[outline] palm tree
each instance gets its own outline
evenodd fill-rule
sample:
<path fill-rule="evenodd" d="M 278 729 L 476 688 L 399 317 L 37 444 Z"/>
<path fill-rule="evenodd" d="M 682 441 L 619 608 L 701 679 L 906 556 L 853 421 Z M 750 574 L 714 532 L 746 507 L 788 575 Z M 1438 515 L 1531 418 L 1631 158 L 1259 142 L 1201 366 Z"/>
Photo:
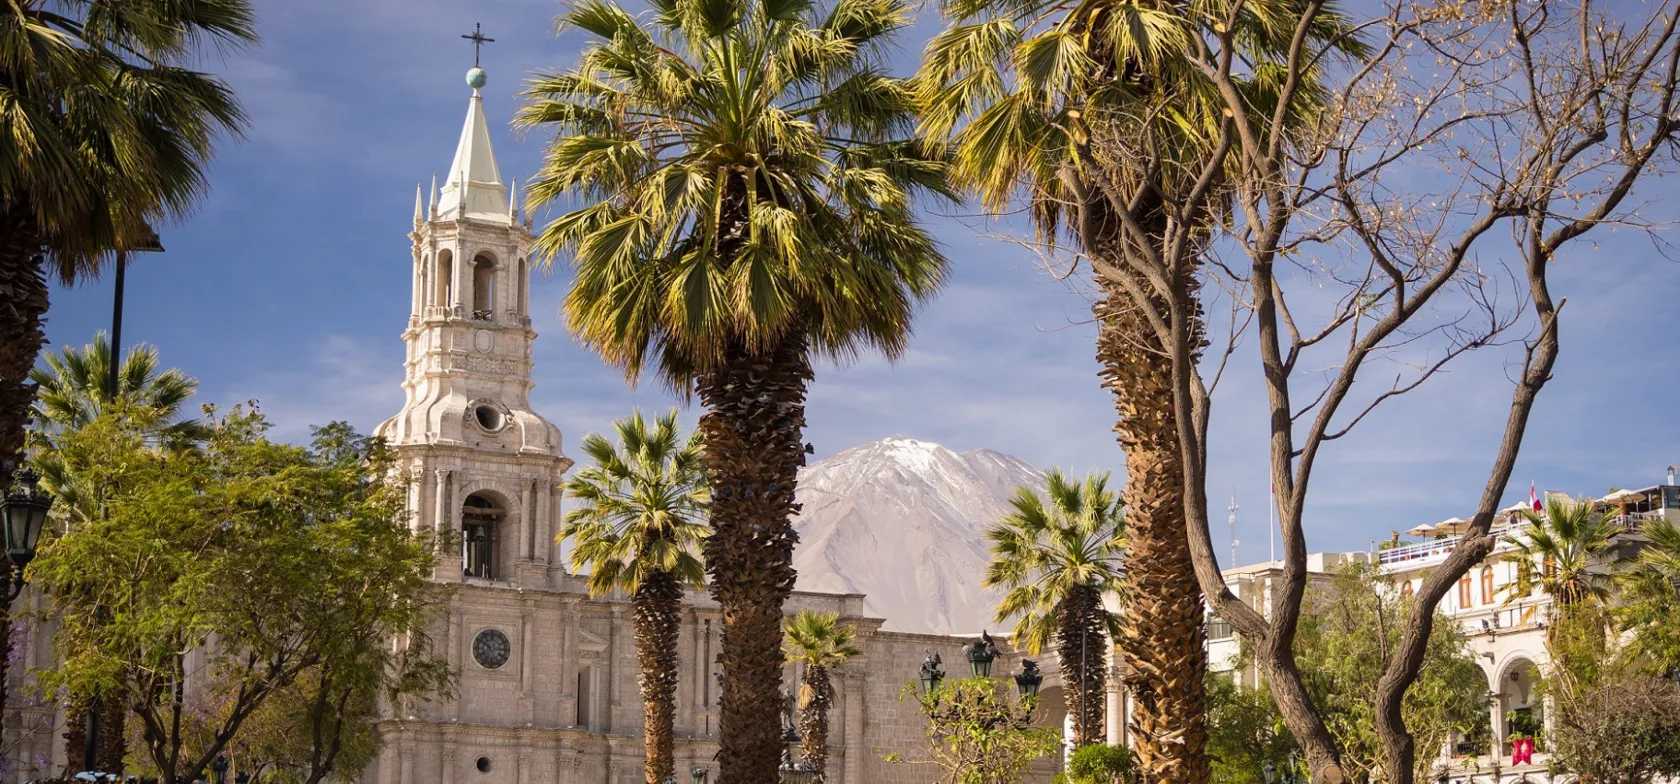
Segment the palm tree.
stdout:
<path fill-rule="evenodd" d="M 128 427 L 166 444 L 189 443 L 205 432 L 198 420 L 180 418 L 185 405 L 195 392 L 198 382 L 178 369 L 161 370 L 157 348 L 142 343 L 131 348 L 118 367 L 116 401 L 110 399 L 108 384 L 112 351 L 106 334 L 101 330 L 88 345 L 43 354 L 43 365 L 30 370 L 29 378 L 39 391 L 32 409 L 33 426 L 27 440 L 33 454 L 31 464 L 41 476 L 41 485 L 61 501 L 71 523 L 87 519 L 94 510 L 88 505 L 94 501 L 79 486 L 59 447 L 65 434 L 80 429 L 116 406 Z"/>
<path fill-rule="evenodd" d="M 994 612 L 998 623 L 1014 621 L 1013 642 L 1034 655 L 1054 643 L 1066 681 L 1074 687 L 1068 690 L 1068 714 L 1073 717 L 1076 747 L 1103 739 L 1107 639 L 1119 633 L 1121 620 L 1104 605 L 1104 597 L 1122 591 L 1122 562 L 1127 545 L 1122 503 L 1107 486 L 1108 472 L 1092 473 L 1083 482 L 1073 483 L 1057 469 L 1048 474 L 1043 496 L 1028 487 L 1018 488 L 1011 502 L 1012 511 L 984 532 L 992 553 L 984 581 L 985 587 L 1002 586 L 1008 590 Z"/>
<path fill-rule="evenodd" d="M 1186 55 L 1217 20 L 1238 19 L 1247 79 L 1242 87 L 1257 105 L 1276 105 L 1280 85 L 1270 65 L 1285 60 L 1296 21 L 1311 4 L 1302 0 L 1220 0 L 1191 8 L 1176 0 L 940 0 L 949 25 L 928 43 L 916 82 L 926 132 L 951 144 L 953 179 L 977 191 L 987 209 L 1002 213 L 1023 200 L 1031 212 L 1041 241 L 1053 246 L 1071 241 L 1090 265 L 1101 294 L 1094 306 L 1100 378 L 1115 398 L 1118 439 L 1126 455 L 1127 481 L 1122 497 L 1130 522 L 1125 568 L 1134 590 L 1118 636 L 1120 654 L 1140 685 L 1132 714 L 1140 774 L 1144 779 L 1203 784 L 1213 775 L 1206 750 L 1204 605 L 1184 528 L 1184 471 L 1176 411 L 1166 347 L 1143 313 L 1164 308 L 1167 294 L 1186 304 L 1184 345 L 1203 344 L 1195 258 L 1168 293 L 1135 285 L 1127 259 L 1153 258 L 1180 217 L 1205 226 L 1219 219 L 1227 189 L 1214 180 L 1205 211 L 1177 217 L 1171 200 L 1197 187 L 1201 161 L 1229 162 L 1216 140 L 1225 115 L 1216 91 Z M 1315 43 L 1335 38 L 1347 52 L 1362 48 L 1338 15 L 1326 12 L 1311 32 Z M 1284 121 L 1305 126 L 1315 114 L 1319 93 L 1310 74 Z M 1161 166 L 1128 151 L 1127 146 L 1153 151 Z M 1311 736 L 1329 742 L 1321 720 Z"/>
<path fill-rule="evenodd" d="M 568 197 L 587 204 L 548 223 L 536 243 L 549 262 L 561 251 L 573 257 L 573 283 L 563 306 L 572 333 L 635 380 L 650 367 L 667 386 L 700 399 L 712 532 L 704 548 L 711 590 L 723 611 L 719 760 L 722 784 L 767 784 L 776 780 L 780 741 L 783 603 L 793 588 L 795 485 L 804 457 L 805 399 L 815 357 L 845 360 L 872 349 L 896 358 L 906 347 L 914 307 L 933 295 L 945 277 L 946 261 L 914 216 L 915 197 L 953 197 L 938 163 L 910 133 L 915 114 L 907 85 L 881 70 L 884 47 L 914 16 L 908 0 L 830 0 L 823 8 L 801 0 L 653 0 L 648 14 L 635 17 L 611 0 L 580 0 L 567 6 L 559 24 L 590 36 L 576 68 L 538 75 L 529 83 L 519 125 L 556 134 L 528 191 L 539 205 Z"/>
<path fill-rule="evenodd" d="M 1622 600 L 1617 610 L 1622 630 L 1631 632 L 1631 648 L 1636 655 L 1651 663 L 1657 672 L 1680 677 L 1680 526 L 1670 519 L 1654 519 L 1645 522 L 1639 531 L 1648 541 L 1630 567 L 1618 576 L 1618 587 Z"/>
<path fill-rule="evenodd" d="M 701 444 L 698 434 L 681 439 L 675 408 L 649 426 L 639 411 L 615 423 L 618 445 L 595 433 L 583 439 L 582 450 L 593 463 L 566 483 L 567 494 L 582 503 L 567 514 L 560 537 L 573 539 L 572 566 L 589 572 L 588 591 L 597 596 L 620 590 L 631 596 L 644 718 L 647 784 L 663 784 L 674 777 L 673 736 L 681 602 L 684 586 L 701 586 L 705 572 L 696 552 L 705 535 L 706 482 L 701 466 Z"/>
<path fill-rule="evenodd" d="M 1506 537 L 1514 547 L 1513 556 L 1516 564 L 1516 578 L 1509 588 L 1508 603 L 1530 596 L 1538 589 L 1549 596 L 1566 611 L 1606 603 L 1609 598 L 1613 575 L 1605 564 L 1613 550 L 1613 538 L 1622 528 L 1602 513 L 1593 501 L 1585 499 L 1574 501 L 1547 499 L 1544 515 L 1526 510 L 1523 514 L 1528 524 Z"/>
<path fill-rule="evenodd" d="M 1551 677 L 1565 699 L 1596 679 L 1596 671 L 1608 655 L 1608 604 L 1614 579 L 1608 563 L 1614 551 L 1613 539 L 1622 528 L 1605 516 L 1591 499 L 1573 501 L 1548 499 L 1544 515 L 1525 510 L 1527 524 L 1506 538 L 1514 547 L 1516 575 L 1508 590 L 1507 604 L 1532 596 L 1537 589 L 1552 597 L 1557 610 L 1546 630 L 1546 645 L 1555 665 Z"/>
<path fill-rule="evenodd" d="M 176 368 L 161 370 L 157 349 L 145 344 L 133 346 L 118 367 L 116 399 L 111 400 L 109 384 L 112 351 L 105 332 L 98 332 L 89 344 L 42 355 L 43 365 L 30 370 L 29 379 L 39 391 L 31 410 L 33 425 L 27 435 L 31 465 L 41 477 L 41 486 L 57 497 L 56 507 L 71 525 L 96 517 L 101 497 L 97 488 L 88 487 L 73 455 L 65 454 L 65 438 L 109 412 L 122 417 L 124 426 L 166 445 L 188 444 L 203 434 L 203 428 L 196 420 L 180 418 L 183 408 L 196 391 L 197 381 Z M 126 745 L 126 706 L 119 701 L 100 702 L 98 708 L 97 768 L 104 771 L 120 772 Z M 66 758 L 75 762 L 82 759 L 89 701 L 77 698 L 67 708 Z"/>
<path fill-rule="evenodd" d="M 49 272 L 67 284 L 92 277 L 113 250 L 139 246 L 151 237 L 149 225 L 183 216 L 206 189 L 205 168 L 220 133 L 237 133 L 245 120 L 230 89 L 220 79 L 185 67 L 199 57 L 204 44 L 239 46 L 256 40 L 250 0 L 41 0 L 0 5 L 0 85 L 5 85 L 0 121 L 0 291 L 7 292 L 0 306 L 0 465 L 11 463 L 22 444 L 34 389 L 26 379 L 45 341 L 40 322 L 49 305 L 46 278 Z"/>
<path fill-rule="evenodd" d="M 833 703 L 834 693 L 829 671 L 861 653 L 854 643 L 855 630 L 853 626 L 838 623 L 838 613 L 803 610 L 786 623 L 784 646 L 788 659 L 804 668 L 798 699 L 801 746 L 804 761 L 815 767 L 818 784 L 825 781 L 828 753 L 827 744 L 829 731 L 828 712 Z"/>

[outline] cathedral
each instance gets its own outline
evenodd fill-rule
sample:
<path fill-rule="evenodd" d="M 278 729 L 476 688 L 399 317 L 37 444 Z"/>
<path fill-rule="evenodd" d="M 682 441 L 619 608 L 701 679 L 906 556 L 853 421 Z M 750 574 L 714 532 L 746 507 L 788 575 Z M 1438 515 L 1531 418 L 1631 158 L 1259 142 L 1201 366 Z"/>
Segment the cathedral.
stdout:
<path fill-rule="evenodd" d="M 457 698 L 392 709 L 380 723 L 381 755 L 361 776 L 366 784 L 636 784 L 643 781 L 642 715 L 629 603 L 621 597 L 593 599 L 561 560 L 556 536 L 562 519 L 564 474 L 571 466 L 559 428 L 531 408 L 533 321 L 529 308 L 531 224 L 496 165 L 480 91 L 486 74 L 476 67 L 466 77 L 472 91 L 455 155 L 442 187 L 416 197 L 412 242 L 411 314 L 402 337 L 406 345 L 405 404 L 378 428 L 414 479 L 408 498 L 414 526 L 457 532 L 461 548 L 440 554 L 435 580 L 456 587 L 435 637 L 459 676 Z M 883 631 L 883 620 L 863 615 L 863 596 L 796 592 L 785 609 L 832 611 L 857 628 L 862 655 L 838 670 L 828 780 L 833 784 L 888 784 L 935 781 L 938 772 L 931 765 L 889 761 L 889 756 L 925 760 L 925 724 L 914 701 L 900 697 L 930 650 L 964 671 L 960 638 Z M 679 782 L 716 780 L 721 614 L 706 595 L 692 592 L 685 602 L 675 728 Z M 1043 691 L 1039 720 L 1052 727 L 1063 723 L 1059 681 L 1051 672 Z M 993 664 L 1002 673 L 1019 667 L 1011 653 Z M 790 666 L 784 684 L 797 682 Z"/>

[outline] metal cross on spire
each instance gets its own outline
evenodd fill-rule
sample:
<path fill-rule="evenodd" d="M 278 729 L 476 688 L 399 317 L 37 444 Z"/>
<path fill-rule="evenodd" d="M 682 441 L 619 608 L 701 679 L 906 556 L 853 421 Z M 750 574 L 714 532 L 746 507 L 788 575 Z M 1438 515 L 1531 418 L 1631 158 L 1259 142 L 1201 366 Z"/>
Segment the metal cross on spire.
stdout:
<path fill-rule="evenodd" d="M 480 23 L 475 23 L 475 28 L 474 33 L 460 36 L 464 39 L 471 40 L 474 44 L 475 60 L 474 67 L 479 67 L 480 51 L 483 44 L 496 41 L 495 39 L 487 37 L 482 34 Z"/>

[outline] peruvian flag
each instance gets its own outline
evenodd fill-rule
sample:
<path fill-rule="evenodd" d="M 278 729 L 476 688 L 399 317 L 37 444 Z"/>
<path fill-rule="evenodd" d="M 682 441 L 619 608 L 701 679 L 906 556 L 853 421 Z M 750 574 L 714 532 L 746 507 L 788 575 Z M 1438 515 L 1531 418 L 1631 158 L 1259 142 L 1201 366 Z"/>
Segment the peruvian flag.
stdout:
<path fill-rule="evenodd" d="M 1536 490 L 1534 483 L 1531 480 L 1530 505 L 1533 511 L 1537 513 L 1542 511 L 1543 507 Z"/>
<path fill-rule="evenodd" d="M 1532 764 L 1533 760 L 1534 744 L 1534 739 L 1525 738 L 1513 740 L 1513 754 L 1512 765 L 1527 764 Z"/>

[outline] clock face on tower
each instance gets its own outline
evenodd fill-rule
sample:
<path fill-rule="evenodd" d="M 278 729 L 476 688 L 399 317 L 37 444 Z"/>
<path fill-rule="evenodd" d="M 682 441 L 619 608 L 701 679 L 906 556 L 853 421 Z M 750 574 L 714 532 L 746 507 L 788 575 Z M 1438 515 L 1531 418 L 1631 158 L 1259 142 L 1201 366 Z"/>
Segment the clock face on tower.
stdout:
<path fill-rule="evenodd" d="M 487 669 L 497 669 L 506 664 L 510 653 L 510 644 L 508 638 L 502 631 L 495 629 L 487 629 L 480 632 L 475 638 L 473 644 L 473 655 L 478 664 Z"/>

